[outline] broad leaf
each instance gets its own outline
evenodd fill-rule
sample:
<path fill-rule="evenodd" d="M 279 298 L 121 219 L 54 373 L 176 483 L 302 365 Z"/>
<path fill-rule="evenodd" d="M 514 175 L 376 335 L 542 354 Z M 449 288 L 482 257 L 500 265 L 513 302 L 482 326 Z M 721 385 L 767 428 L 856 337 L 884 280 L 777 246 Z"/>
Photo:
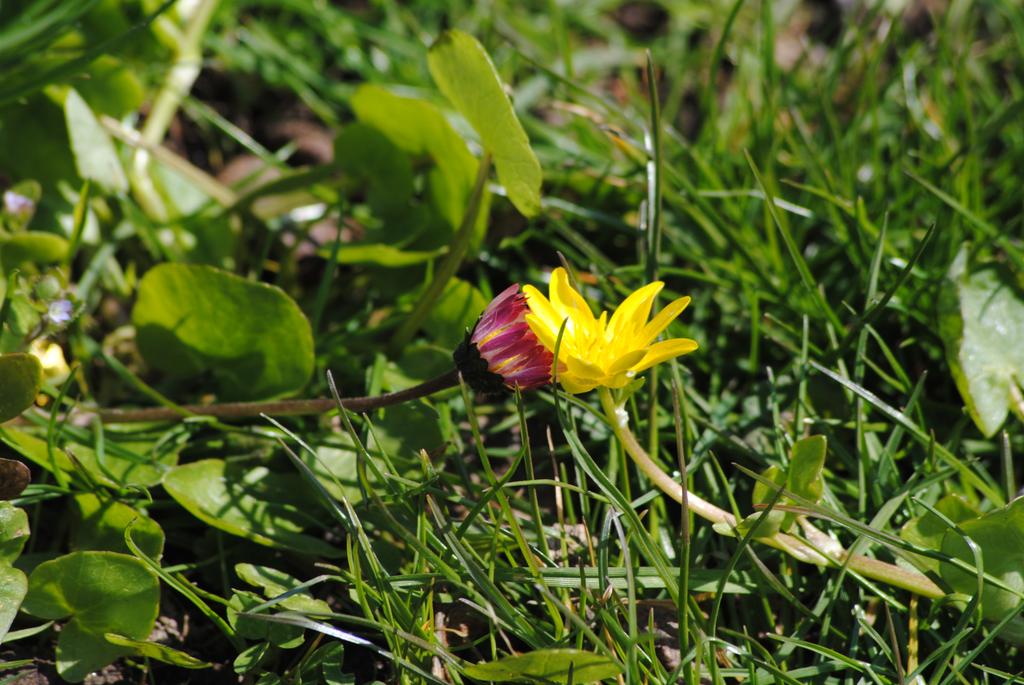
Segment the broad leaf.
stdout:
<path fill-rule="evenodd" d="M 164 541 L 164 532 L 155 521 L 128 505 L 110 498 L 102 499 L 92 493 L 82 493 L 74 497 L 72 507 L 73 511 L 71 544 L 74 550 L 103 550 L 130 553 L 124 541 L 124 530 L 132 524 L 132 538 L 143 552 L 151 558 L 158 559 L 162 556 Z"/>
<path fill-rule="evenodd" d="M 264 620 L 255 616 L 249 616 L 244 613 L 264 603 L 264 599 L 254 593 L 246 591 L 236 591 L 230 599 L 227 609 L 227 617 L 231 626 L 236 629 L 239 635 L 250 640 L 266 640 L 275 646 L 287 649 L 298 647 L 303 643 L 304 628 L 294 625 Z"/>
<path fill-rule="evenodd" d="M 240 536 L 264 545 L 288 549 L 319 557 L 339 557 L 342 551 L 317 538 L 303 533 L 306 528 L 320 524 L 309 507 L 311 494 L 298 476 L 272 473 L 263 467 L 250 468 L 216 459 L 207 459 L 172 468 L 164 480 L 164 487 L 171 496 L 188 511 L 207 524 L 231 534 Z"/>
<path fill-rule="evenodd" d="M 81 445 L 70 446 L 68 450 L 74 456 L 74 460 L 62 449 L 56 448 L 51 459 L 46 441 L 22 431 L 11 428 L 2 428 L 0 432 L 0 440 L 30 461 L 51 472 L 57 468 L 71 475 L 81 476 L 83 470 L 94 483 L 113 488 L 128 486 L 150 487 L 159 483 L 167 469 L 177 462 L 177 447 L 171 443 L 158 446 L 146 444 L 118 444 L 109 439 L 102 459 L 92 448 Z M 142 453 L 136 454 L 135 447 Z"/>
<path fill-rule="evenodd" d="M 424 323 L 424 328 L 439 344 L 454 348 L 463 338 L 467 329 L 472 327 L 489 302 L 477 288 L 468 282 L 458 278 L 452 278 L 430 312 Z"/>
<path fill-rule="evenodd" d="M 431 47 L 428 54 L 428 64 L 432 77 L 440 90 L 475 129 L 487 151 L 492 155 L 499 180 L 504 187 L 510 200 L 523 215 L 531 217 L 540 212 L 542 174 L 540 166 L 488 54 L 475 38 L 459 30 L 450 30 L 441 35 Z"/>
<path fill-rule="evenodd" d="M 791 454 L 791 459 L 787 476 L 787 490 L 800 497 L 816 502 L 821 498 L 823 491 L 823 484 L 821 476 L 827 449 L 827 442 L 825 436 L 816 435 L 801 439 L 794 443 Z"/>
<path fill-rule="evenodd" d="M 972 418 L 985 436 L 990 437 L 999 430 L 1011 409 L 1024 418 L 1024 344 L 1024 298 L 1012 276 L 1002 266 L 990 265 L 968 272 L 968 249 L 965 245 L 960 251 L 950 267 L 939 298 L 939 332 L 945 344 L 947 359 L 957 386 Z"/>
<path fill-rule="evenodd" d="M 128 190 L 128 182 L 116 150 L 109 135 L 101 125 L 84 99 L 73 89 L 69 89 L 64 100 L 64 111 L 69 138 L 79 176 L 95 183 L 108 191 L 121 192 Z"/>
<path fill-rule="evenodd" d="M 959 526 L 964 533 L 980 547 L 984 573 L 998 579 L 1018 593 L 1024 593 L 1024 498 L 1018 498 L 1006 506 L 977 518 L 960 522 Z M 982 609 L 985 616 L 993 620 L 1002 619 L 1019 604 L 1024 596 L 997 587 L 987 582 L 982 592 Z M 977 575 L 957 568 L 951 564 L 941 563 L 940 570 L 942 577 L 955 591 L 973 596 L 977 594 Z M 962 560 L 974 567 L 975 560 L 967 544 L 956 530 L 947 530 L 943 537 L 941 550 L 948 555 Z"/>
<path fill-rule="evenodd" d="M 158 614 L 159 584 L 156 576 L 143 563 L 131 556 L 110 552 L 76 552 L 39 564 L 29 577 L 29 590 L 22 607 L 26 612 L 44 619 L 70 619 L 60 632 L 57 647 L 57 671 L 64 679 L 73 682 L 81 681 L 87 674 L 104 666 L 121 656 L 131 653 L 131 649 L 111 644 L 105 638 L 105 633 L 112 632 L 139 640 L 147 638 Z"/>
<path fill-rule="evenodd" d="M 2 270 L 9 273 L 13 269 L 30 265 L 40 266 L 59 262 L 67 255 L 68 241 L 64 238 L 56 234 L 39 231 L 29 231 L 0 238 L 0 266 Z"/>
<path fill-rule="evenodd" d="M 343 667 L 344 657 L 344 642 L 337 641 L 323 645 L 314 652 L 309 658 L 305 659 L 299 672 L 297 681 L 298 685 L 353 685 L 356 681 L 354 676 L 345 672 Z"/>
<path fill-rule="evenodd" d="M 759 481 L 755 481 L 752 493 L 752 503 L 755 507 L 759 505 L 766 505 L 776 498 L 776 490 Z M 787 475 L 781 468 L 773 465 L 764 470 L 761 475 L 775 484 L 782 488 L 786 487 L 787 481 Z"/>
<path fill-rule="evenodd" d="M 465 674 L 473 679 L 496 682 L 527 681 L 537 679 L 565 683 L 571 670 L 573 683 L 579 684 L 597 682 L 618 676 L 622 671 L 610 657 L 571 648 L 539 649 L 538 650 L 515 656 L 510 656 L 494 661 L 476 664 L 469 664 L 464 667 Z"/>
<path fill-rule="evenodd" d="M 909 520 L 899 531 L 900 537 L 922 548 L 936 550 L 941 550 L 942 541 L 949 527 L 944 521 L 930 511 Z M 951 494 L 944 497 L 934 504 L 934 508 L 955 523 L 977 518 L 982 513 L 958 495 Z M 939 568 L 938 560 L 918 555 L 910 555 L 910 561 L 923 570 L 937 572 Z"/>
<path fill-rule="evenodd" d="M 313 370 L 313 340 L 309 322 L 294 301 L 277 287 L 250 281 L 212 267 L 178 264 L 163 264 L 150 270 L 141 281 L 133 314 L 139 348 L 147 362 L 173 376 L 186 377 L 209 371 L 226 399 L 263 399 L 295 392 L 307 382 Z"/>
<path fill-rule="evenodd" d="M 28 518 L 25 511 L 12 505 L 8 502 L 0 502 L 0 644 L 6 634 L 20 607 L 27 591 L 28 583 L 27 578 L 23 572 L 10 566 L 20 555 L 29 534 Z"/>
<path fill-rule="evenodd" d="M 408 211 L 413 194 L 413 171 L 409 156 L 377 129 L 364 123 L 357 123 L 345 127 L 335 140 L 335 158 L 342 171 L 367 185 L 367 201 L 376 216 L 386 220 L 393 220 Z"/>
<path fill-rule="evenodd" d="M 383 417 L 374 419 L 372 434 L 366 445 L 377 469 L 386 470 L 386 465 L 380 455 L 386 455 L 399 473 L 394 475 L 410 480 L 417 480 L 422 471 L 416 454 L 423 448 L 430 452 L 444 444 L 436 410 L 421 403 L 408 403 L 387 408 Z M 298 455 L 317 477 L 328 493 L 336 499 L 347 499 L 352 505 L 363 500 L 363 491 L 359 483 L 356 450 L 348 434 L 344 433 L 339 436 L 339 444 L 319 446 L 315 457 L 305 449 Z M 367 476 L 371 484 L 376 484 L 375 469 L 367 466 Z"/>
<path fill-rule="evenodd" d="M 273 568 L 245 563 L 235 565 L 235 570 L 240 578 L 251 585 L 261 588 L 265 597 L 271 599 L 297 587 L 301 582 L 284 572 Z M 280 601 L 276 606 L 303 613 L 330 613 L 330 607 L 325 601 L 313 598 L 308 590 L 303 590 Z"/>
<path fill-rule="evenodd" d="M 0 414 L 0 423 L 13 419 L 33 405 L 42 383 L 42 367 L 37 358 L 24 352 L 0 355 Z"/>
<path fill-rule="evenodd" d="M 8 502 L 0 502 L 0 565 L 11 564 L 19 557 L 30 533 L 27 513 L 22 509 L 14 506 Z"/>
<path fill-rule="evenodd" d="M 21 606 L 28 589 L 28 578 L 21 570 L 0 563 L 0 643 L 2 643 Z"/>
<path fill-rule="evenodd" d="M 350 103 L 358 119 L 382 133 L 393 143 L 414 159 L 428 155 L 434 165 L 427 173 L 427 189 L 433 205 L 453 232 L 460 224 L 474 185 L 478 164 L 465 143 L 434 105 L 422 100 L 398 96 L 376 85 L 364 85 L 359 87 L 351 98 Z M 481 235 L 486 224 L 486 195 L 477 229 L 477 236 Z M 448 235 L 440 244 L 446 244 Z"/>

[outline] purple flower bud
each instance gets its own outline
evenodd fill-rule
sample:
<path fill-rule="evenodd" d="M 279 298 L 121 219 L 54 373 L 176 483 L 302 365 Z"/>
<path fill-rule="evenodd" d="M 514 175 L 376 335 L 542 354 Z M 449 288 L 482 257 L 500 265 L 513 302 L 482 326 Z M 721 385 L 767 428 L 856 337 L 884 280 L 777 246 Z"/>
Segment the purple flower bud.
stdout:
<path fill-rule="evenodd" d="M 529 310 L 518 284 L 513 284 L 492 300 L 462 343 L 456 349 L 453 356 L 457 367 L 470 387 L 479 392 L 496 392 L 517 387 L 523 390 L 538 387 L 549 383 L 553 355 L 539 341 L 526 322 L 525 317 Z"/>
<path fill-rule="evenodd" d="M 67 323 L 72 320 L 74 307 L 71 301 L 66 299 L 52 301 L 48 308 L 47 317 L 51 323 L 58 325 L 62 325 Z"/>
<path fill-rule="evenodd" d="M 3 205 L 6 212 L 16 216 L 23 217 L 31 214 L 35 207 L 35 202 L 29 198 L 13 191 L 8 190 L 3 193 Z"/>

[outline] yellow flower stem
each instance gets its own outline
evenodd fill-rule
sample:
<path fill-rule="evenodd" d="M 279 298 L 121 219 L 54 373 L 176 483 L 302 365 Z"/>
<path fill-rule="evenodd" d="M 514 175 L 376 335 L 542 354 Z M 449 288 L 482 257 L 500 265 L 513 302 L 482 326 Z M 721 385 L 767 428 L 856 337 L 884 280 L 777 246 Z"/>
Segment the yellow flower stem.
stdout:
<path fill-rule="evenodd" d="M 759 542 L 783 551 L 798 560 L 824 567 L 846 567 L 857 574 L 933 599 L 944 597 L 946 593 L 926 576 L 879 560 L 847 552 L 833 540 L 805 519 L 800 519 L 801 527 L 812 544 L 798 537 L 781 532 L 771 536 L 754 538 Z M 603 387 L 598 390 L 602 407 L 617 439 L 643 473 L 661 490 L 681 505 L 685 498 L 689 511 L 713 523 L 721 523 L 734 527 L 737 522 L 735 516 L 698 496 L 689 490 L 684 493 L 683 487 L 653 461 L 629 428 L 623 407 L 615 402 L 609 389 Z"/>

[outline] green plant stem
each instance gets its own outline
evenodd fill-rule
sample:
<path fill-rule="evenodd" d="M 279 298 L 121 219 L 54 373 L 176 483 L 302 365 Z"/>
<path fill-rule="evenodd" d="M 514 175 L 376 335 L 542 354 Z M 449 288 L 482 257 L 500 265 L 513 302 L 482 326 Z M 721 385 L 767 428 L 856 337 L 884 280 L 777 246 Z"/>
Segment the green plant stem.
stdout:
<path fill-rule="evenodd" d="M 98 417 L 102 423 L 128 423 L 174 421 L 200 416 L 207 416 L 219 419 L 237 419 L 257 417 L 263 414 L 278 416 L 294 416 L 326 413 L 338 407 L 334 398 L 308 398 L 302 399 L 255 402 L 222 403 L 209 405 L 185 405 L 136 409 L 116 409 L 76 411 L 71 418 L 75 421 Z M 402 403 L 423 397 L 458 385 L 458 373 L 455 369 L 411 388 L 376 396 L 341 398 L 342 407 L 352 411 L 363 412 Z"/>
<path fill-rule="evenodd" d="M 405 319 L 390 343 L 391 350 L 400 350 L 411 340 L 457 270 L 460 265 L 471 240 L 485 189 L 491 163 L 491 155 L 485 152 L 479 162 L 475 184 L 460 226 L 450 246 L 447 254 L 437 267 L 432 280 L 412 311 Z"/>
<path fill-rule="evenodd" d="M 757 541 L 785 552 L 798 560 L 824 567 L 845 567 L 863 576 L 934 599 L 943 597 L 947 594 L 925 575 L 861 555 L 849 554 L 834 541 L 805 520 L 800 522 L 807 536 L 819 542 L 816 547 L 797 537 L 780 532 L 770 537 L 757 537 Z M 713 523 L 722 523 L 734 528 L 737 523 L 735 516 L 698 496 L 691 491 L 687 491 L 651 459 L 628 427 L 627 417 L 622 406 L 616 403 L 609 389 L 600 387 L 599 392 L 602 407 L 616 437 L 643 473 L 663 492 L 695 514 Z"/>

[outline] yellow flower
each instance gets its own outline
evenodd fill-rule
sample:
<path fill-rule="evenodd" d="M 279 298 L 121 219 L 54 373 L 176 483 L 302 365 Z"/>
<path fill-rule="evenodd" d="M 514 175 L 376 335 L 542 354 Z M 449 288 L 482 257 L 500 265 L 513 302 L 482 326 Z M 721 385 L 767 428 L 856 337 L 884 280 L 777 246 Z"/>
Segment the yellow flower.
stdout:
<path fill-rule="evenodd" d="M 654 343 L 658 335 L 680 314 L 690 301 L 689 297 L 678 298 L 658 313 L 651 321 L 647 320 L 655 298 L 664 285 L 661 281 L 649 284 L 632 293 L 616 310 L 609 319 L 606 311 L 596 318 L 580 294 L 571 287 L 565 269 L 557 268 L 553 273 L 549 291 L 550 300 L 532 286 L 527 285 L 523 288 L 530 311 L 525 320 L 546 349 L 554 351 L 559 331 L 565 321 L 565 328 L 558 352 L 558 377 L 567 393 L 582 393 L 599 386 L 618 388 L 625 386 L 637 374 L 662 361 L 694 351 L 699 347 L 694 340 L 681 338 Z"/>
<path fill-rule="evenodd" d="M 40 361 L 46 379 L 60 386 L 70 373 L 70 369 L 65 359 L 61 346 L 56 343 L 47 341 L 41 338 L 36 338 L 30 345 L 29 352 Z"/>

